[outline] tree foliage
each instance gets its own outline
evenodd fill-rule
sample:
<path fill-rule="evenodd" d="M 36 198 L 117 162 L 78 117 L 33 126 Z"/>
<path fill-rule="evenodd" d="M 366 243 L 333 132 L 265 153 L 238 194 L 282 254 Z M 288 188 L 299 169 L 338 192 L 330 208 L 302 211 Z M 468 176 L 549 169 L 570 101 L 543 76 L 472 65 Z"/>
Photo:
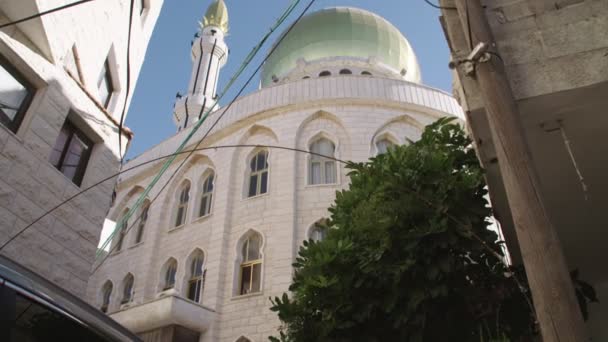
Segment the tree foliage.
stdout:
<path fill-rule="evenodd" d="M 329 232 L 321 242 L 306 241 L 299 251 L 289 295 L 272 299 L 272 310 L 277 312 L 282 324 L 279 338 L 270 337 L 275 341 L 516 341 L 531 334 L 534 319 L 530 307 L 511 270 L 501 260 L 503 253 L 496 233 L 488 229 L 491 210 L 486 199 L 487 193 L 482 171 L 470 141 L 460 126 L 447 119 L 441 119 L 425 128 L 420 140 L 392 148 L 367 162 L 349 164 L 351 183 L 349 189 L 337 192 L 335 203 L 330 209 Z"/>

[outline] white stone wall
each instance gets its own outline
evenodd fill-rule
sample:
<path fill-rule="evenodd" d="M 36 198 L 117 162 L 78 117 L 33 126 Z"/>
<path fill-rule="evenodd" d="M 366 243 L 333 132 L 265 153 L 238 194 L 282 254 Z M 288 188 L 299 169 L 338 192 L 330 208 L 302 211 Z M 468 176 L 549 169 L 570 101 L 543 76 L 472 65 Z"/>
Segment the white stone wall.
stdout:
<path fill-rule="evenodd" d="M 23 121 L 15 133 L 0 124 L 0 167 L 3 176 L 0 182 L 0 246 L 20 230 L 67 198 L 116 172 L 119 164 L 119 142 L 116 122 L 123 108 L 126 91 L 126 40 L 128 24 L 126 16 L 129 0 L 93 2 L 0 30 L 0 55 L 35 87 L 35 95 L 25 114 Z M 30 268 L 78 296 L 84 296 L 102 225 L 109 208 L 114 179 L 94 188 L 54 211 L 4 248 L 1 253 Z M 71 121 L 93 141 L 94 145 L 81 186 L 76 186 L 48 161 L 58 135 L 69 113 Z M 145 22 L 141 22 L 138 11 L 135 16 L 131 50 L 131 89 L 135 86 L 150 36 L 162 4 L 162 0 L 150 0 L 148 10 L 144 12 Z M 24 1 L 0 2 L 0 24 L 55 7 L 72 1 Z M 97 98 L 97 78 L 111 45 L 116 62 L 112 67 L 117 76 L 112 104 L 107 112 L 101 107 Z M 80 58 L 82 82 L 77 82 L 64 69 L 64 55 L 75 45 Z M 129 138 L 127 134 L 122 134 L 123 153 Z"/>
<path fill-rule="evenodd" d="M 209 326 L 201 326 L 202 333 L 201 341 L 219 341 L 234 342 L 239 336 L 246 336 L 253 341 L 265 341 L 269 335 L 275 334 L 279 323 L 275 313 L 270 311 L 268 297 L 280 295 L 289 288 L 294 258 L 311 225 L 328 214 L 327 209 L 334 199 L 335 191 L 347 187 L 348 181 L 344 167 L 339 164 L 338 184 L 313 186 L 306 184 L 308 154 L 278 149 L 269 149 L 269 193 L 253 198 L 245 198 L 248 160 L 258 149 L 253 147 L 211 149 L 195 153 L 152 205 L 142 243 L 133 245 L 135 229 L 128 233 L 122 251 L 111 255 L 89 280 L 88 299 L 96 306 L 101 305 L 101 287 L 109 279 L 114 286 L 109 312 L 120 310 L 121 282 L 130 271 L 135 277 L 134 306 L 148 302 L 158 297 L 162 266 L 170 257 L 178 261 L 176 292 L 181 296 L 186 296 L 187 257 L 197 248 L 205 252 L 206 282 L 201 304 L 216 313 L 214 322 Z M 307 80 L 265 88 L 238 100 L 201 146 L 207 147 L 240 144 L 273 145 L 307 149 L 311 139 L 320 134 L 332 140 L 336 146 L 336 157 L 346 160 L 365 161 L 376 152 L 372 141 L 388 133 L 401 144 L 418 138 L 424 126 L 443 116 L 450 115 L 461 117 L 462 112 L 449 95 L 424 86 L 396 80 L 350 76 Z M 253 230 L 263 235 L 263 284 L 261 293 L 237 296 L 239 242 L 243 236 Z M 134 203 L 160 167 L 159 161 L 123 174 L 119 185 L 118 198 L 108 217 L 113 220 Z M 197 220 L 195 213 L 203 177 L 211 169 L 216 175 L 212 214 Z M 187 225 L 172 229 L 179 186 L 186 179 L 192 184 Z M 126 167 L 131 167 L 173 151 L 188 132 L 181 132 L 131 161 Z M 178 158 L 148 197 L 153 199 L 183 158 Z M 199 140 L 222 109 L 209 117 L 193 140 Z"/>

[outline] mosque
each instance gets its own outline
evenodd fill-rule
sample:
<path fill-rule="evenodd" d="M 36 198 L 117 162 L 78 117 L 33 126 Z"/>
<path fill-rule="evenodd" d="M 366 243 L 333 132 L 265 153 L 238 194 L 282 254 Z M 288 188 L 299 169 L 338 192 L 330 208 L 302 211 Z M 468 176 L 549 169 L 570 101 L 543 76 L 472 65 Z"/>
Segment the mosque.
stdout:
<path fill-rule="evenodd" d="M 291 281 L 293 262 L 304 239 L 323 239 L 325 230 L 319 225 L 327 216 L 336 191 L 348 187 L 347 169 L 334 159 L 273 147 L 278 146 L 310 151 L 342 160 L 364 161 L 394 145 L 418 139 L 425 125 L 445 116 L 463 117 L 462 109 L 451 95 L 422 84 L 420 69 L 414 51 L 402 33 L 382 17 L 362 9 L 341 7 L 324 9 L 304 16 L 282 39 L 264 65 L 259 89 L 238 99 L 229 107 L 214 108 L 220 70 L 228 61 L 228 12 L 223 0 L 212 3 L 206 12 L 201 30 L 192 44 L 192 74 L 187 93 L 176 102 L 173 117 L 178 130 L 175 135 L 131 160 L 124 169 L 173 153 L 206 110 L 214 110 L 194 135 L 189 150 L 210 128 L 217 117 L 224 115 L 201 145 L 173 178 L 169 177 L 185 157 L 178 158 L 152 191 L 137 215 L 143 218 L 130 229 L 123 225 L 113 239 L 108 257 L 90 278 L 87 290 L 88 300 L 146 341 L 192 341 L 261 342 L 276 334 L 280 323 L 275 313 L 270 311 L 269 298 L 286 292 Z M 163 164 L 162 159 L 122 174 L 117 187 L 117 197 L 108 219 L 116 222 L 131 208 Z M 169 184 L 158 196 L 162 184 Z"/>

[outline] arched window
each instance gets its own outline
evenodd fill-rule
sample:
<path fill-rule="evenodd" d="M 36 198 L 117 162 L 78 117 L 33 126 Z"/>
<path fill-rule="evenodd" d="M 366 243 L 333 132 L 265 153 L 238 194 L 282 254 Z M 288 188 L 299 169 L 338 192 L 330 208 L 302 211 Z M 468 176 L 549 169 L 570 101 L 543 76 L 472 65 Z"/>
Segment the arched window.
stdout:
<path fill-rule="evenodd" d="M 208 216 L 211 212 L 212 197 L 214 184 L 214 173 L 212 173 L 206 177 L 203 183 L 200 206 L 199 211 L 199 217 Z"/>
<path fill-rule="evenodd" d="M 316 241 L 319 241 L 324 240 L 327 235 L 328 229 L 325 224 L 325 220 L 321 220 L 317 222 L 316 222 L 310 230 L 309 235 L 309 239 Z"/>
<path fill-rule="evenodd" d="M 376 141 L 376 144 L 377 154 L 382 154 L 387 152 L 389 148 L 391 148 L 395 146 L 395 145 L 392 141 L 387 138 L 383 138 Z"/>
<path fill-rule="evenodd" d="M 204 285 L 206 271 L 203 270 L 204 258 L 204 254 L 198 250 L 193 257 L 190 263 L 187 294 L 187 298 L 198 303 L 202 297 L 202 293 Z"/>
<path fill-rule="evenodd" d="M 332 184 L 336 183 L 336 161 L 322 156 L 334 157 L 335 149 L 334 143 L 327 139 L 322 138 L 312 143 L 309 148 L 313 154 L 310 155 L 309 172 L 309 184 L 313 185 L 320 184 Z"/>
<path fill-rule="evenodd" d="M 189 199 L 190 189 L 190 183 L 186 182 L 182 187 L 180 191 L 177 203 L 177 208 L 175 222 L 175 227 L 181 226 L 186 223 L 186 219 Z"/>
<path fill-rule="evenodd" d="M 123 287 L 121 304 L 123 304 L 131 302 L 133 298 L 134 278 L 132 274 L 129 273 L 125 278 L 123 282 Z"/>
<path fill-rule="evenodd" d="M 240 278 L 239 294 L 243 295 L 251 293 L 255 293 L 261 291 L 261 280 L 262 260 L 261 249 L 262 239 L 260 235 L 256 233 L 249 236 L 243 243 L 241 251 Z"/>
<path fill-rule="evenodd" d="M 150 203 L 149 201 L 146 201 L 143 206 L 141 210 L 141 213 L 137 230 L 135 242 L 136 244 L 141 242 L 143 237 L 144 229 L 148 219 Z"/>
<path fill-rule="evenodd" d="M 319 77 L 322 77 L 331 76 L 331 72 L 329 71 L 321 71 L 323 72 L 319 73 Z"/>
<path fill-rule="evenodd" d="M 108 280 L 103 286 L 102 289 L 102 298 L 100 310 L 105 313 L 107 312 L 110 304 L 111 294 L 112 294 L 113 286 L 112 282 Z"/>
<path fill-rule="evenodd" d="M 236 342 L 252 342 L 247 338 L 245 337 L 241 337 L 237 339 Z"/>
<path fill-rule="evenodd" d="M 362 70 L 361 75 L 369 76 L 373 75 L 369 72 L 367 71 L 363 71 Z"/>
<path fill-rule="evenodd" d="M 310 76 L 305 76 L 301 79 L 310 79 Z"/>
<path fill-rule="evenodd" d="M 343 69 L 339 71 L 339 74 L 342 75 L 351 75 L 352 73 L 352 71 L 348 69 Z"/>
<path fill-rule="evenodd" d="M 251 159 L 250 164 L 249 187 L 248 193 L 248 197 L 252 197 L 263 194 L 267 193 L 268 183 L 268 152 L 264 150 L 259 152 Z"/>
<path fill-rule="evenodd" d="M 117 238 L 115 247 L 115 251 L 118 252 L 122 249 L 123 244 L 126 233 L 126 231 L 128 228 L 128 220 L 127 220 L 122 221 L 130 209 L 128 208 L 123 211 L 123 213 L 119 222 L 119 224 L 121 220 L 123 223 L 118 226 L 117 234 Z"/>
<path fill-rule="evenodd" d="M 175 259 L 171 258 L 166 264 L 164 275 L 164 280 L 162 290 L 167 290 L 175 287 L 175 283 L 177 267 L 177 262 Z"/>

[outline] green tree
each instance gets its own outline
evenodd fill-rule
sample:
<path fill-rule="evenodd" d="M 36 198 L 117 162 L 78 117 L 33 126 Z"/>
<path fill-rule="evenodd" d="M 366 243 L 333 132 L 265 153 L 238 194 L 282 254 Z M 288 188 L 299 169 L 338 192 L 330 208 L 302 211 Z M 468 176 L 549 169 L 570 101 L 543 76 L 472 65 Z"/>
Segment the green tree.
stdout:
<path fill-rule="evenodd" d="M 349 163 L 351 184 L 348 190 L 337 192 L 335 203 L 330 209 L 329 231 L 326 238 L 321 242 L 306 241 L 300 249 L 290 290 L 291 294 L 272 299 L 272 310 L 277 312 L 282 324 L 279 338 L 271 337 L 273 341 L 517 341 L 532 333 L 534 319 L 526 297 L 514 277 L 515 272 L 502 262 L 503 253 L 496 233 L 488 228 L 491 215 L 483 173 L 469 139 L 460 126 L 447 119 L 441 119 L 426 128 L 420 140 L 393 148 L 365 163 Z"/>

